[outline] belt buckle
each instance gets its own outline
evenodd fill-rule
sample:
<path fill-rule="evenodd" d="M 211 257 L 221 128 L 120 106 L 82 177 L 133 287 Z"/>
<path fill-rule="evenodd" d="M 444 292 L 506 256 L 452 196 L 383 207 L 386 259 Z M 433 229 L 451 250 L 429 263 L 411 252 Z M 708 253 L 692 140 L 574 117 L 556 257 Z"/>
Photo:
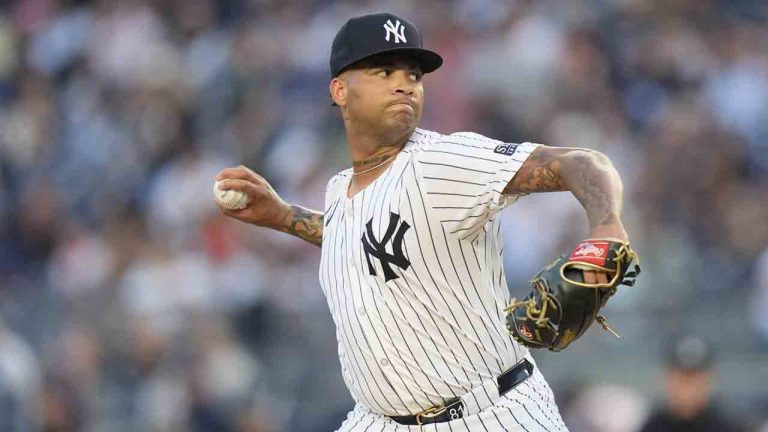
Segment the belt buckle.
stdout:
<path fill-rule="evenodd" d="M 438 416 L 442 414 L 446 411 L 447 407 L 445 406 L 437 406 L 428 409 L 420 413 L 415 416 L 417 424 L 419 426 L 423 425 L 422 418 L 430 419 Z"/>

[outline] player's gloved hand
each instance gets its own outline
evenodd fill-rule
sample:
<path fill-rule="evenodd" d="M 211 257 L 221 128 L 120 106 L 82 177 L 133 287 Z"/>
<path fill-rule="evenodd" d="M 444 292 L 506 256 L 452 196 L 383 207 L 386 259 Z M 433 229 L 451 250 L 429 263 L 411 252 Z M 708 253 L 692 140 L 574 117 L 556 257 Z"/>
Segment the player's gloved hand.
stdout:
<path fill-rule="evenodd" d="M 563 255 L 541 270 L 532 280 L 532 292 L 522 301 L 514 299 L 506 309 L 506 326 L 515 339 L 522 344 L 532 348 L 547 348 L 553 351 L 563 350 L 574 340 L 581 336 L 596 319 L 607 330 L 616 335 L 598 313 L 620 284 L 632 286 L 640 271 L 637 255 L 630 247 L 628 242 L 614 239 L 590 239 L 582 242 L 568 255 Z M 585 280 L 585 274 L 591 275 Z"/>
<path fill-rule="evenodd" d="M 282 228 L 291 210 L 289 205 L 283 201 L 268 182 L 261 176 L 249 168 L 241 165 L 235 168 L 228 168 L 223 170 L 217 175 L 216 180 L 221 181 L 220 188 L 240 191 L 248 195 L 249 199 L 247 206 L 243 209 L 233 210 L 221 208 L 222 214 L 252 224 L 277 229 Z"/>

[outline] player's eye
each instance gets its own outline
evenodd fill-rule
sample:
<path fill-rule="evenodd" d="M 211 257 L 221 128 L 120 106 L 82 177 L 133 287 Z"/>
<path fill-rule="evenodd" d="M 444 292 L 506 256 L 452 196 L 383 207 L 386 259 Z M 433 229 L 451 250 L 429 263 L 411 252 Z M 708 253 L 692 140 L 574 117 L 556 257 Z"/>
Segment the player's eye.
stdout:
<path fill-rule="evenodd" d="M 376 73 L 377 75 L 383 78 L 385 78 L 390 75 L 390 71 L 386 69 L 381 69 L 377 72 Z"/>
<path fill-rule="evenodd" d="M 414 81 L 421 81 L 423 74 L 415 71 L 410 73 L 409 78 Z"/>

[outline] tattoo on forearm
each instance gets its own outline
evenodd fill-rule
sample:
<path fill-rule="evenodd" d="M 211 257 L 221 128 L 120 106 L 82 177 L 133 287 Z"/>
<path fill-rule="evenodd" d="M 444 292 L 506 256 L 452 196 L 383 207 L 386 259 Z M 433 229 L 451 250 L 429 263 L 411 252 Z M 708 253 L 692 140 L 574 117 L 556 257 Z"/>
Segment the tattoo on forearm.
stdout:
<path fill-rule="evenodd" d="M 622 185 L 619 177 L 609 160 L 600 154 L 580 152 L 566 157 L 562 164 L 561 176 L 569 186 L 570 190 L 586 210 L 591 227 L 619 222 L 622 203 Z"/>
<path fill-rule="evenodd" d="M 292 217 L 288 226 L 285 231 L 318 246 L 321 246 L 323 233 L 323 222 L 324 214 L 304 208 L 299 206 L 291 206 Z"/>
<path fill-rule="evenodd" d="M 505 189 L 506 194 L 523 194 L 537 192 L 549 192 L 570 190 L 586 210 L 591 227 L 618 222 L 622 203 L 622 185 L 619 177 L 609 160 L 601 154 L 590 150 L 547 147 L 539 147 L 528 159 Z"/>

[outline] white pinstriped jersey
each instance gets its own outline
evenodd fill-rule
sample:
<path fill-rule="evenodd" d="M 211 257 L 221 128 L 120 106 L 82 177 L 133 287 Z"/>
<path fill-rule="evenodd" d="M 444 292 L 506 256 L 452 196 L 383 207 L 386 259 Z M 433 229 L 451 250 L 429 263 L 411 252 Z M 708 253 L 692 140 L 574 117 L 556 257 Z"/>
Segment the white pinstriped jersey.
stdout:
<path fill-rule="evenodd" d="M 343 376 L 355 402 L 374 413 L 389 415 L 416 414 L 454 397 L 461 396 L 521 360 L 528 350 L 518 345 L 505 330 L 503 309 L 510 299 L 502 265 L 502 240 L 497 213 L 517 199 L 501 192 L 537 145 L 529 143 L 507 144 L 472 133 L 439 134 L 417 128 L 394 162 L 371 184 L 349 199 L 347 193 L 352 170 L 343 171 L 330 180 L 326 192 L 320 280 L 335 323 Z"/>

